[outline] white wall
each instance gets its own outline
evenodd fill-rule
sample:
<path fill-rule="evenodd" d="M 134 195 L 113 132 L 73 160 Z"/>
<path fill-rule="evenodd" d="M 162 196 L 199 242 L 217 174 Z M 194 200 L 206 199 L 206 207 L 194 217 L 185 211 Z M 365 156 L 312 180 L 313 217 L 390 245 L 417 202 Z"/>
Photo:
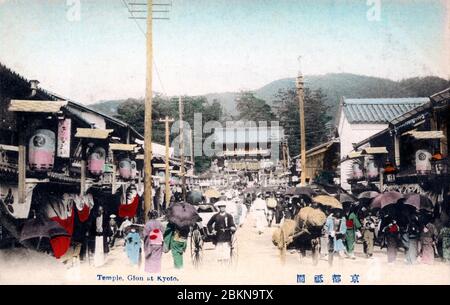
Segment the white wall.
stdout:
<path fill-rule="evenodd" d="M 387 128 L 389 124 L 350 124 L 346 118 L 345 113 L 341 113 L 340 120 L 338 127 L 338 131 L 340 140 L 340 147 L 341 159 L 347 156 L 353 149 L 353 144 L 357 143 L 368 138 L 373 135 Z M 352 161 L 346 161 L 340 164 L 341 185 L 343 188 L 349 190 L 351 186 L 346 182 L 350 177 Z"/>

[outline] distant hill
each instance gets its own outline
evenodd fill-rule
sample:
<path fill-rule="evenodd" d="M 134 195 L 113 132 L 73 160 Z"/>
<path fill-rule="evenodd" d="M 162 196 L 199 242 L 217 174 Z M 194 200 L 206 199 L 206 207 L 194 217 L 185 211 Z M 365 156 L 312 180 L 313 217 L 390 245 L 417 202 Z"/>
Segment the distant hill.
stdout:
<path fill-rule="evenodd" d="M 450 81 L 435 76 L 410 78 L 399 81 L 395 81 L 383 78 L 365 76 L 347 73 L 329 73 L 331 74 L 305 76 L 305 86 L 313 90 L 321 88 L 327 96 L 327 102 L 330 107 L 330 114 L 335 113 L 341 97 L 356 98 L 408 97 L 427 97 L 446 88 L 450 87 Z M 276 94 L 280 89 L 291 88 L 295 87 L 295 78 L 286 78 L 274 81 L 258 89 L 254 90 L 256 96 L 265 100 L 272 106 Z M 231 114 L 236 114 L 235 100 L 240 92 L 226 92 L 224 93 L 211 93 L 205 95 L 210 102 L 217 100 L 221 102 L 225 111 Z M 112 100 L 108 101 L 103 101 L 90 105 L 97 110 L 109 115 L 116 115 L 117 107 L 125 100 Z"/>

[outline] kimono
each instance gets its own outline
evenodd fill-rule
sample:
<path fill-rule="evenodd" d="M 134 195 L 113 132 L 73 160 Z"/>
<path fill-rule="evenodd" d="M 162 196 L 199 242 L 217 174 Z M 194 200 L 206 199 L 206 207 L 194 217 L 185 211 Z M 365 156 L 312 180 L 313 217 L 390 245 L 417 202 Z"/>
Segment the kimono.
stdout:
<path fill-rule="evenodd" d="M 183 254 L 187 247 L 187 239 L 189 232 L 189 227 L 180 229 L 170 222 L 167 226 L 163 236 L 164 252 L 172 251 L 172 254 L 175 268 L 179 269 L 183 268 Z"/>
<path fill-rule="evenodd" d="M 443 259 L 448 262 L 450 262 L 450 227 L 445 227 L 441 229 L 440 235 L 442 238 L 442 245 Z"/>
<path fill-rule="evenodd" d="M 329 243 L 328 248 L 330 253 L 344 251 L 346 249 L 343 241 L 345 237 L 346 231 L 346 221 L 344 216 L 340 219 L 335 218 L 333 215 L 329 215 L 326 220 L 325 226 L 325 230 L 328 235 L 329 239 Z"/>
<path fill-rule="evenodd" d="M 346 242 L 347 250 L 350 255 L 352 255 L 354 250 L 354 246 L 356 241 L 356 231 L 360 229 L 361 228 L 361 224 L 358 218 L 354 212 L 351 212 L 348 217 L 346 221 Z"/>
<path fill-rule="evenodd" d="M 144 228 L 144 242 L 145 264 L 145 272 L 152 273 L 160 273 L 161 269 L 161 261 L 163 250 L 163 225 L 159 221 L 155 219 L 150 219 L 146 224 Z"/>
<path fill-rule="evenodd" d="M 437 236 L 436 228 L 435 227 L 432 223 L 428 223 L 422 230 L 420 235 L 421 253 L 421 258 L 423 263 L 428 264 L 432 264 L 434 261 L 434 242 Z"/>
<path fill-rule="evenodd" d="M 139 256 L 141 245 L 141 241 L 140 236 L 138 232 L 132 232 L 130 231 L 125 238 L 125 247 L 127 255 L 132 265 L 137 265 L 139 262 Z"/>

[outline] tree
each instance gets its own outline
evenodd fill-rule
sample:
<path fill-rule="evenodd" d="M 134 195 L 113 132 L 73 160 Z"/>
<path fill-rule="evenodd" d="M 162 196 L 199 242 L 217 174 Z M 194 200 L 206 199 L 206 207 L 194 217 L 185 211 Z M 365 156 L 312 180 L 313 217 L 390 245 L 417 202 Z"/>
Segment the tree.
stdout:
<path fill-rule="evenodd" d="M 236 106 L 239 113 L 239 119 L 245 121 L 252 121 L 256 122 L 263 121 L 269 122 L 275 119 L 275 116 L 270 106 L 263 100 L 256 97 L 253 92 L 246 91 L 242 91 L 236 100 Z"/>
<path fill-rule="evenodd" d="M 330 106 L 326 106 L 326 98 L 321 89 L 312 91 L 306 87 L 304 93 L 305 115 L 306 148 L 309 149 L 326 141 L 330 131 L 329 121 L 333 118 L 326 114 Z M 280 123 L 283 128 L 288 140 L 289 150 L 292 155 L 297 155 L 299 152 L 300 134 L 299 117 L 299 108 L 297 91 L 295 88 L 279 89 L 275 97 L 274 104 Z"/>

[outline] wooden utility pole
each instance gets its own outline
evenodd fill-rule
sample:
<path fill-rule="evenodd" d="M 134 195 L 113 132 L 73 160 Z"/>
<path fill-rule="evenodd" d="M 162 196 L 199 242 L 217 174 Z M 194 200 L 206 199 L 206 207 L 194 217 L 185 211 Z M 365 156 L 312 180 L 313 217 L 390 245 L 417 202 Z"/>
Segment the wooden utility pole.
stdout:
<path fill-rule="evenodd" d="M 304 106 L 304 81 L 302 72 L 300 67 L 296 81 L 296 86 L 298 97 L 299 102 L 300 132 L 300 144 L 301 166 L 301 186 L 306 186 L 306 158 L 305 129 Z M 300 64 L 301 57 L 298 58 Z"/>
<path fill-rule="evenodd" d="M 180 130 L 180 148 L 179 146 L 180 151 L 181 167 L 180 173 L 182 180 L 182 193 L 183 201 L 186 201 L 186 181 L 184 163 L 184 128 L 183 117 L 184 107 L 182 98 L 180 95 L 179 100 L 179 110 Z"/>
<path fill-rule="evenodd" d="M 153 209 L 152 194 L 152 170 L 151 166 L 152 156 L 152 50 L 153 47 L 152 42 L 152 0 L 147 0 L 147 19 L 146 46 L 147 50 L 146 55 L 146 86 L 145 109 L 144 144 L 144 207 L 144 211 L 146 222 L 148 219 L 148 212 Z"/>
<path fill-rule="evenodd" d="M 165 124 L 165 189 L 166 207 L 168 207 L 170 203 L 170 173 L 169 158 L 170 160 L 169 149 L 170 142 L 169 135 L 169 123 L 174 122 L 174 120 L 169 118 L 167 115 L 164 120 L 160 119 L 159 122 L 164 122 Z"/>

